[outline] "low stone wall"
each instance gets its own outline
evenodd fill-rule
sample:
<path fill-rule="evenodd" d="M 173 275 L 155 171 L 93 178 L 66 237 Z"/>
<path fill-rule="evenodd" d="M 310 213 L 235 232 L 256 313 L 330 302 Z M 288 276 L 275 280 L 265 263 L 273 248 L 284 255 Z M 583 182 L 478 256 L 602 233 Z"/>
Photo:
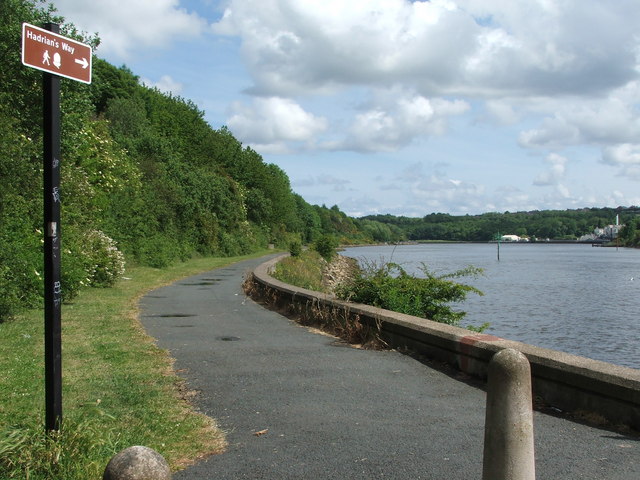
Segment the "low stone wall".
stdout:
<path fill-rule="evenodd" d="M 425 356 L 443 361 L 474 377 L 486 378 L 489 362 L 495 353 L 505 348 L 512 348 L 523 353 L 531 364 L 533 394 L 546 404 L 567 412 L 581 412 L 598 414 L 612 424 L 628 426 L 640 432 L 640 370 L 615 365 L 484 334 L 478 334 L 468 330 L 369 306 L 342 301 L 328 295 L 292 286 L 279 281 L 268 274 L 281 256 L 259 266 L 253 273 L 252 297 L 263 300 L 278 308 L 285 309 L 290 313 L 307 317 L 332 315 L 357 320 L 361 324 L 378 331 L 379 336 L 393 348 L 407 348 Z"/>

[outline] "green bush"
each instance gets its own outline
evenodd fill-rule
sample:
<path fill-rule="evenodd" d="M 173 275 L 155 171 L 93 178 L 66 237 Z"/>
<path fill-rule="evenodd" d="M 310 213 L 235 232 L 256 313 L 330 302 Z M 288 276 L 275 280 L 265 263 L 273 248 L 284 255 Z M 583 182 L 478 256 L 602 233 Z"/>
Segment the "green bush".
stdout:
<path fill-rule="evenodd" d="M 313 247 L 325 260 L 330 261 L 336 253 L 336 249 L 338 246 L 338 241 L 334 236 L 330 235 L 323 235 L 316 241 Z"/>
<path fill-rule="evenodd" d="M 289 249 L 290 255 L 293 257 L 299 257 L 302 251 L 302 245 L 300 241 L 292 241 L 290 244 Z"/>
<path fill-rule="evenodd" d="M 9 318 L 24 309 L 39 306 L 43 296 L 43 263 L 42 248 L 43 236 L 35 221 L 33 221 L 29 206 L 25 200 L 16 195 L 5 195 L 3 199 L 8 201 L 0 204 L 0 322 Z"/>
<path fill-rule="evenodd" d="M 169 236 L 162 233 L 156 233 L 148 238 L 142 239 L 141 238 L 136 257 L 141 264 L 155 268 L 165 268 L 172 264 L 176 259 L 181 258 L 182 249 L 178 242 Z"/>
<path fill-rule="evenodd" d="M 447 280 L 447 278 L 479 274 L 482 270 L 471 267 L 447 275 L 437 276 L 432 273 L 423 265 L 421 270 L 425 278 L 409 275 L 400 265 L 393 263 L 385 263 L 381 265 L 373 263 L 365 266 L 352 281 L 339 286 L 336 293 L 341 298 L 356 302 L 375 306 L 381 308 L 424 318 L 451 325 L 458 325 L 466 312 L 454 310 L 449 304 L 463 301 L 469 293 L 483 294 L 474 287 Z"/>

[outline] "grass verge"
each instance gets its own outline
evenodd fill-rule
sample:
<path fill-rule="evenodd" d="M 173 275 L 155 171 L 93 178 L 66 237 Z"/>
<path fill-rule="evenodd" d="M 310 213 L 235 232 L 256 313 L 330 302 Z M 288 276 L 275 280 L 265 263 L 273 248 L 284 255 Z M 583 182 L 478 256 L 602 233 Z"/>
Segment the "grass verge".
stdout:
<path fill-rule="evenodd" d="M 133 445 L 146 445 L 160 452 L 175 470 L 207 454 L 221 452 L 225 446 L 224 435 L 211 419 L 194 411 L 189 402 L 190 393 L 172 368 L 172 359 L 145 334 L 138 320 L 138 299 L 146 292 L 190 275 L 268 253 L 264 251 L 250 256 L 230 258 L 199 258 L 163 270 L 136 266 L 126 272 L 127 279 L 108 289 L 87 289 L 62 309 L 63 375 L 63 426 L 59 433 L 47 435 L 44 430 L 44 342 L 43 313 L 39 310 L 29 311 L 12 321 L 0 324 L 0 399 L 0 478 L 79 480 L 100 479 L 108 461 L 116 452 Z"/>
<path fill-rule="evenodd" d="M 298 287 L 327 293 L 328 289 L 323 283 L 323 269 L 327 262 L 321 257 L 319 253 L 313 250 L 302 251 L 299 256 L 291 256 L 284 258 L 277 263 L 273 272 L 273 277 L 281 281 Z"/>

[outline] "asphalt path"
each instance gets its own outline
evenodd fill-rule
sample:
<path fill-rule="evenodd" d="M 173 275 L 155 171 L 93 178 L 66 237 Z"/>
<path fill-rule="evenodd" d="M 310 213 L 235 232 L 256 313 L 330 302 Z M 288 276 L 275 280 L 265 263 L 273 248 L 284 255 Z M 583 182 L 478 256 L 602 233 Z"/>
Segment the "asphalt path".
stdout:
<path fill-rule="evenodd" d="M 148 333 L 176 359 L 175 368 L 197 394 L 194 401 L 199 410 L 216 419 L 227 435 L 229 446 L 225 453 L 210 457 L 174 475 L 174 480 L 237 479 L 481 479 L 486 392 L 453 375 L 395 351 L 372 351 L 353 348 L 332 337 L 311 331 L 245 297 L 240 286 L 244 275 L 267 258 L 246 261 L 191 277 L 150 293 L 141 300 L 141 320 Z M 640 438 L 603 430 L 535 411 L 534 416 L 537 479 L 578 479 L 621 480 L 640 479 Z"/>

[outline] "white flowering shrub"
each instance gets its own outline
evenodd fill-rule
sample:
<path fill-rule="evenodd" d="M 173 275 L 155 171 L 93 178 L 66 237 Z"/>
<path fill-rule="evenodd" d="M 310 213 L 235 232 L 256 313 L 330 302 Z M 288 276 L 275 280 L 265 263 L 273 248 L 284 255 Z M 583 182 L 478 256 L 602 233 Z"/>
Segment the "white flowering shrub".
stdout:
<path fill-rule="evenodd" d="M 114 285 L 119 278 L 125 273 L 125 258 L 122 252 L 118 250 L 117 246 L 115 241 L 100 230 L 89 230 L 84 236 L 82 244 L 83 251 L 81 252 L 87 261 L 87 276 L 86 281 L 90 286 L 99 287 L 108 287 Z"/>
<path fill-rule="evenodd" d="M 125 259 L 123 254 L 117 247 L 116 242 L 103 232 L 95 229 L 83 230 L 73 226 L 65 230 L 62 242 L 62 293 L 64 301 L 68 301 L 75 297 L 82 288 L 87 286 L 98 287 L 108 287 L 114 285 L 119 278 L 125 273 Z"/>

